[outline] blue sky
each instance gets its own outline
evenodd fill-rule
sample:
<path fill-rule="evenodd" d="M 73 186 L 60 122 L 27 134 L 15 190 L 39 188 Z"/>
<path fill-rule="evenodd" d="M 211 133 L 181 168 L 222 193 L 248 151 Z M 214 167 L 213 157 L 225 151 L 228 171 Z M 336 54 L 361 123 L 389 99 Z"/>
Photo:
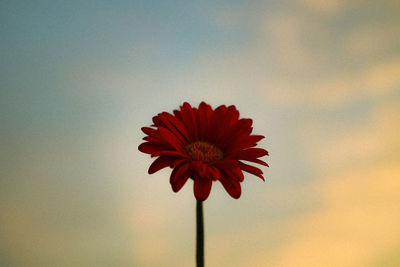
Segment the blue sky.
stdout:
<path fill-rule="evenodd" d="M 205 206 L 206 226 L 206 262 L 211 266 L 320 266 L 330 263 L 337 266 L 394 266 L 399 263 L 399 217 L 397 210 L 400 175 L 398 151 L 400 80 L 400 5 L 395 1 L 300 0 L 296 1 L 204 1 L 200 2 L 178 1 L 64 1 L 3 1 L 0 5 L 0 134 L 1 138 L 0 223 L 0 265 L 15 266 L 88 266 L 161 266 L 193 266 L 194 226 L 194 200 L 191 184 L 186 185 L 178 194 L 173 194 L 168 181 L 169 169 L 150 176 L 146 172 L 151 160 L 136 149 L 142 138 L 141 127 L 151 124 L 151 117 L 162 111 L 171 111 L 187 100 L 195 106 L 204 100 L 216 107 L 221 104 L 235 104 L 243 117 L 254 118 L 254 132 L 268 137 L 259 144 L 270 151 L 270 168 L 263 169 L 267 179 L 265 183 L 249 175 L 244 178 L 242 198 L 231 200 L 219 184 L 215 185 Z"/>

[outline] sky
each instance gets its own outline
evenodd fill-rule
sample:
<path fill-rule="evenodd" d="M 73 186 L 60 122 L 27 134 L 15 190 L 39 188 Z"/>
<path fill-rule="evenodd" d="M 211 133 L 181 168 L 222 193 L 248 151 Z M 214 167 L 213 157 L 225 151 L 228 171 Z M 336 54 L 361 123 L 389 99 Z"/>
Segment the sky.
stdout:
<path fill-rule="evenodd" d="M 205 227 L 205 263 L 209 266 L 400 266 L 400 258 L 400 62 L 400 5 L 398 1 L 325 0 L 241 1 L 38 1 L 0 1 L 0 266 L 194 266 L 195 226 L 195 201 L 191 180 L 177 193 L 172 192 L 169 182 L 170 168 L 149 176 L 146 171 L 153 160 L 136 149 L 144 136 L 140 128 L 152 124 L 151 117 L 163 111 L 171 112 L 186 101 L 196 106 L 203 100 L 215 107 L 224 104 L 237 106 L 242 117 L 253 119 L 254 133 L 266 136 L 258 145 L 271 153 L 266 159 L 271 168 L 263 168 L 266 183 L 246 173 L 240 200 L 232 199 L 217 181 L 204 205 Z"/>

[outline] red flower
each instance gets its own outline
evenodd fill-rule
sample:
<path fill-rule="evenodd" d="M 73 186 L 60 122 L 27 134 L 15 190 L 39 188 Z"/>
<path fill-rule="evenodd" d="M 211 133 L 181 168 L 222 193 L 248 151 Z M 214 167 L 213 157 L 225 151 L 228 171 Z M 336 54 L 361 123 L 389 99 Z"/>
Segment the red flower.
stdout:
<path fill-rule="evenodd" d="M 235 106 L 228 106 L 222 105 L 213 110 L 210 105 L 203 102 L 195 109 L 185 102 L 178 110 L 174 110 L 174 115 L 164 112 L 152 118 L 155 129 L 143 126 L 142 131 L 148 135 L 142 139 L 146 141 L 139 146 L 140 151 L 149 154 L 153 157 L 158 157 L 150 166 L 148 172 L 152 174 L 165 167 L 173 168 L 170 179 L 173 191 L 178 192 L 190 177 L 194 180 L 194 194 L 197 200 L 204 201 L 209 195 L 213 181 L 219 180 L 229 195 L 236 199 L 241 196 L 241 188 L 240 183 L 244 178 L 243 171 L 253 174 L 264 180 L 262 170 L 241 161 L 248 161 L 267 166 L 269 165 L 258 158 L 269 154 L 266 150 L 259 148 L 254 148 L 264 136 L 258 135 L 251 135 L 252 129 L 252 119 L 239 119 L 239 113 Z"/>

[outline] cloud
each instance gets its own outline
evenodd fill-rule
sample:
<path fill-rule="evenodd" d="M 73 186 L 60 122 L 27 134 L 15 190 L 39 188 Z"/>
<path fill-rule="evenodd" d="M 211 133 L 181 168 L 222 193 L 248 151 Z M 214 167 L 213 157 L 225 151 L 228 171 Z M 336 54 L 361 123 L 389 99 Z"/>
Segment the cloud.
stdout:
<path fill-rule="evenodd" d="M 260 85 L 261 93 L 271 102 L 282 107 L 289 108 L 339 108 L 346 104 L 363 99 L 370 99 L 388 96 L 400 88 L 400 58 L 395 58 L 381 63 L 368 66 L 357 72 L 351 73 L 342 73 L 317 81 L 308 82 L 303 80 L 286 80 L 264 81 L 265 85 Z"/>
<path fill-rule="evenodd" d="M 334 121 L 324 122 L 314 122 L 308 125 L 299 136 L 303 139 L 303 152 L 308 161 L 314 167 L 314 182 L 310 184 L 308 197 L 316 198 L 314 207 L 296 217 L 295 215 L 281 225 L 281 231 L 287 235 L 286 241 L 270 259 L 260 255 L 251 259 L 253 267 L 268 264 L 274 266 L 340 266 L 363 266 L 383 260 L 390 251 L 396 251 L 400 242 L 400 228 L 400 216 L 398 210 L 400 183 L 400 159 L 397 154 L 400 148 L 400 143 L 397 134 L 400 130 L 400 108 L 394 99 L 376 103 L 366 117 L 355 123 L 341 120 L 337 125 Z"/>
<path fill-rule="evenodd" d="M 331 15 L 336 13 L 343 9 L 346 3 L 344 1 L 336 0 L 298 0 L 299 4 L 304 6 L 310 10 L 318 13 L 327 14 Z"/>
<path fill-rule="evenodd" d="M 300 190 L 303 198 L 315 198 L 315 204 L 312 208 L 279 221 L 269 220 L 255 222 L 244 227 L 227 230 L 220 229 L 218 234 L 209 236 L 208 251 L 208 262 L 215 266 L 233 265 L 240 266 L 364 266 L 381 260 L 388 252 L 395 250 L 400 242 L 400 230 L 398 226 L 400 222 L 400 216 L 398 210 L 400 183 L 400 167 L 398 159 L 360 168 L 358 167 L 317 177 L 316 182 Z M 299 191 L 293 191 L 293 195 L 300 196 Z M 240 250 L 240 257 L 236 254 Z"/>
<path fill-rule="evenodd" d="M 369 69 L 364 73 L 363 80 L 368 91 L 373 95 L 378 95 L 382 93 L 385 93 L 391 90 L 399 90 L 400 86 L 400 59 L 399 58 L 377 65 L 375 65 Z"/>
<path fill-rule="evenodd" d="M 369 58 L 372 56 L 378 56 L 388 50 L 395 48 L 399 43 L 400 38 L 400 34 L 398 30 L 399 26 L 398 23 L 392 22 L 382 25 L 383 24 L 368 25 L 367 27 L 364 25 L 357 27 L 352 31 L 347 36 L 344 41 L 344 50 L 348 53 L 354 57 L 362 58 L 360 57 Z"/>
<path fill-rule="evenodd" d="M 398 210 L 400 183 L 400 168 L 398 162 L 386 162 L 381 164 L 352 170 L 327 176 L 320 180 L 315 186 L 315 193 L 320 195 L 320 206 L 312 212 L 292 221 L 287 227 L 293 237 L 282 250 L 277 258 L 275 266 L 318 266 L 328 264 L 332 266 L 364 266 L 377 260 L 388 251 L 396 248 L 400 242 L 399 235 L 400 216 Z"/>
<path fill-rule="evenodd" d="M 377 160 L 381 161 L 392 157 L 396 151 L 400 149 L 400 143 L 397 134 L 400 130 L 400 107 L 395 103 L 386 101 L 373 107 L 371 111 L 364 118 L 360 118 L 355 122 L 351 120 L 344 121 L 342 118 L 340 122 L 329 121 L 329 123 L 313 121 L 305 122 L 299 130 L 299 142 L 302 143 L 303 150 L 310 163 L 314 163 L 320 171 L 323 170 L 328 172 L 340 168 L 348 168 L 354 165 L 367 164 L 375 164 Z"/>
<path fill-rule="evenodd" d="M 303 108 L 311 109 L 316 108 L 338 108 L 356 101 L 389 95 L 400 87 L 400 57 L 392 55 L 398 44 L 398 21 L 385 18 L 368 20 L 363 14 L 369 9 L 365 2 L 361 7 L 363 12 L 360 16 L 354 16 L 350 25 L 341 28 L 340 16 L 354 14 L 356 5 L 338 1 L 328 1 L 310 0 L 300 1 L 289 9 L 284 9 L 273 12 L 267 13 L 258 20 L 259 34 L 254 41 L 255 45 L 251 47 L 255 69 L 263 68 L 265 72 L 259 76 L 258 85 L 259 92 L 270 103 L 279 107 L 296 109 Z M 390 5 L 379 7 L 375 15 L 380 16 Z"/>
<path fill-rule="evenodd" d="M 307 24 L 308 24 L 303 15 L 299 14 L 294 15 L 290 14 L 279 14 L 271 17 L 265 22 L 266 26 L 264 34 L 265 42 L 272 41 L 272 51 L 271 55 L 276 60 L 278 65 L 293 71 L 293 70 L 297 70 L 309 64 L 312 58 L 302 41 L 302 37 L 306 29 Z"/>

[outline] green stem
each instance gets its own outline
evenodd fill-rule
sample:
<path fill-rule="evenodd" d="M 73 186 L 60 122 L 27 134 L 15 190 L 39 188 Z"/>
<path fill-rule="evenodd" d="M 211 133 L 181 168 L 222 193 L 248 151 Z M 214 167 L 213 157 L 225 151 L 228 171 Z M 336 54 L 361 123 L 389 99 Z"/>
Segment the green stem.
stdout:
<path fill-rule="evenodd" d="M 199 267 L 204 267 L 204 231 L 203 212 L 203 208 L 202 201 L 197 201 L 196 206 L 196 266 Z"/>

